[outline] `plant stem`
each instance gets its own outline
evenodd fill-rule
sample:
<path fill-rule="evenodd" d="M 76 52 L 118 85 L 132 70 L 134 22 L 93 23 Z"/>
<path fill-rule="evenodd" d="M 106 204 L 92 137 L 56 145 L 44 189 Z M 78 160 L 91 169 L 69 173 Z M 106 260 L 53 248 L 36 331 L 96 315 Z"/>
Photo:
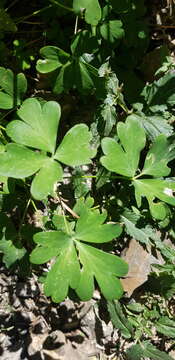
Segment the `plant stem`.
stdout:
<path fill-rule="evenodd" d="M 92 25 L 91 28 L 93 37 L 94 36 L 96 36 L 96 26 Z"/>
<path fill-rule="evenodd" d="M 29 18 L 33 16 L 35 16 L 48 9 L 52 7 L 54 5 L 49 5 L 39 10 L 35 11 L 32 13 L 23 17 L 18 19 L 19 20 L 14 23 L 17 24 L 18 24 Z"/>
<path fill-rule="evenodd" d="M 71 8 L 62 4 L 57 1 L 53 0 L 51 0 L 49 1 L 53 3 L 53 4 L 58 6 L 64 9 L 69 11 L 73 12 L 75 11 Z"/>
<path fill-rule="evenodd" d="M 70 229 L 68 223 L 66 219 L 64 208 L 62 204 L 61 198 L 60 197 L 58 193 L 58 195 L 61 207 L 63 217 L 66 230 L 67 234 L 71 235 L 69 234 L 71 234 Z"/>
<path fill-rule="evenodd" d="M 144 173 L 141 173 L 136 176 L 131 179 L 134 180 L 139 178 L 144 175 L 142 174 Z"/>
<path fill-rule="evenodd" d="M 35 211 L 39 211 L 38 210 L 36 206 L 35 203 L 31 198 L 31 203 L 33 206 L 35 210 Z"/>
<path fill-rule="evenodd" d="M 78 16 L 76 16 L 75 24 L 74 33 L 75 35 L 77 33 L 78 27 Z"/>

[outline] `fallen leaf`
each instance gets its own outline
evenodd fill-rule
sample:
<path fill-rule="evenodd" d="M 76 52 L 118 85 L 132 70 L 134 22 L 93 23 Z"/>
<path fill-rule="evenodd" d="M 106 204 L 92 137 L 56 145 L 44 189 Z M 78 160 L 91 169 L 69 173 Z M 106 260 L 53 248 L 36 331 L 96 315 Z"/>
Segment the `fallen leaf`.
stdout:
<path fill-rule="evenodd" d="M 129 271 L 126 277 L 122 279 L 121 280 L 124 291 L 127 292 L 128 296 L 130 297 L 135 289 L 142 285 L 143 283 L 147 281 L 149 273 L 151 272 L 151 264 L 162 264 L 162 260 L 157 258 L 153 256 L 149 250 L 145 250 L 135 239 L 131 239 L 129 246 L 126 251 L 122 258 L 128 263 L 129 267 Z"/>

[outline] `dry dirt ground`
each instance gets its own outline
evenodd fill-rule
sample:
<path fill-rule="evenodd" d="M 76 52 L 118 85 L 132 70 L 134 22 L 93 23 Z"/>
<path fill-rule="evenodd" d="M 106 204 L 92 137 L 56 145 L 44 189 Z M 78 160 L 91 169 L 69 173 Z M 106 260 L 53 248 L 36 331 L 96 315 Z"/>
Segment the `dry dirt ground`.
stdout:
<path fill-rule="evenodd" d="M 9 274 L 7 270 L 1 267 L 0 290 L 0 322 L 1 326 L 0 339 L 0 358 L 3 360 L 20 360 L 44 360 L 55 360 L 77 360 L 116 359 L 115 351 L 118 338 L 118 333 L 113 328 L 104 305 L 97 292 L 93 300 L 84 303 L 67 300 L 59 304 L 53 303 L 43 295 L 42 288 L 34 276 L 23 282 L 19 281 L 18 276 Z"/>

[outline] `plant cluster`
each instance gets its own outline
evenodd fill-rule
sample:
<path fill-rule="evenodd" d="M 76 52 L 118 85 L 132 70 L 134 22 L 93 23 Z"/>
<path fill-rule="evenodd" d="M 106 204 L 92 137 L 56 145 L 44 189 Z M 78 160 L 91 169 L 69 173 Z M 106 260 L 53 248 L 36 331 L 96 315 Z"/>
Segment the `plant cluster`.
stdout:
<path fill-rule="evenodd" d="M 149 27 L 145 16 L 147 10 L 144 1 L 130 0 L 115 1 L 111 0 L 69 0 L 65 1 L 47 0 L 44 7 L 33 12 L 30 16 L 40 16 L 48 30 L 45 11 L 54 24 L 63 17 L 68 23 L 67 28 L 52 27 L 47 33 L 45 46 L 41 46 L 39 59 L 28 50 L 24 52 L 22 39 L 16 35 L 11 51 L 17 62 L 16 68 L 4 67 L 4 59 L 0 57 L 0 161 L 1 203 L 0 224 L 1 230 L 0 249 L 5 266 L 13 270 L 16 266 L 22 274 L 29 274 L 31 267 L 37 271 L 35 264 L 48 264 L 41 278 L 45 294 L 57 302 L 63 301 L 68 295 L 83 301 L 90 300 L 97 286 L 108 303 L 108 311 L 114 324 L 125 338 L 137 341 L 127 352 L 128 360 L 144 358 L 171 360 L 170 356 L 150 343 L 152 323 L 156 327 L 156 331 L 171 338 L 175 337 L 174 322 L 170 313 L 161 314 L 160 309 L 148 310 L 146 305 L 139 303 L 122 305 L 116 300 L 122 297 L 123 291 L 120 278 L 128 275 L 128 265 L 120 255 L 127 239 L 134 238 L 150 251 L 159 251 L 164 261 L 162 265 L 153 265 L 152 278 L 156 277 L 159 284 L 157 291 L 161 298 L 170 299 L 174 296 L 175 282 L 175 250 L 172 245 L 174 238 L 175 177 L 174 170 L 175 149 L 174 132 L 175 78 L 174 65 L 171 57 L 165 55 L 152 83 L 145 82 L 141 73 L 141 62 L 150 44 Z M 81 117 L 81 108 L 92 102 L 95 107 L 93 118 L 67 123 L 63 122 L 64 114 L 58 100 L 64 93 L 76 98 Z M 4 40 L 11 32 L 17 34 L 17 26 L 29 16 L 25 15 L 17 21 L 6 8 L 7 2 L 3 0 L 0 10 L 1 47 L 5 46 Z M 25 71 L 37 71 L 47 82 L 53 100 L 49 100 L 38 91 L 33 92 Z M 173 239 L 170 246 L 162 239 L 164 233 Z M 69 203 L 62 197 L 69 196 Z"/>

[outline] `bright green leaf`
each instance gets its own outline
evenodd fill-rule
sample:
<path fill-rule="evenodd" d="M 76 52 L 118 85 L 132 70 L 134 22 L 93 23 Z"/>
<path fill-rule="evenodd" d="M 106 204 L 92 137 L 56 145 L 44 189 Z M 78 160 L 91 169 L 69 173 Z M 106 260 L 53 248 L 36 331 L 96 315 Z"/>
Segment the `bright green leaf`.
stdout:
<path fill-rule="evenodd" d="M 92 292 L 94 286 L 93 283 L 94 283 L 93 278 L 94 276 L 99 286 L 101 291 L 107 300 L 117 299 L 121 297 L 123 292 L 122 286 L 116 276 L 123 276 L 128 272 L 128 267 L 126 263 L 120 258 L 114 255 L 106 253 L 101 250 L 92 247 L 88 245 L 77 242 L 76 246 L 77 246 L 79 252 L 79 256 L 82 267 L 80 282 L 76 290 L 77 293 L 82 300 L 85 301 L 89 300 L 92 297 L 93 293 L 90 294 L 90 288 Z M 89 279 L 89 285 L 86 289 L 84 286 L 84 281 L 86 277 Z"/>
<path fill-rule="evenodd" d="M 147 179 L 139 180 L 141 179 L 136 179 L 132 182 L 135 188 L 135 195 L 137 202 L 137 204 L 140 208 L 141 204 L 141 197 L 143 196 L 147 197 L 148 201 L 152 201 L 156 198 L 165 202 L 171 205 L 175 205 L 175 198 L 174 194 L 175 190 L 175 182 L 173 181 L 154 179 Z"/>
<path fill-rule="evenodd" d="M 101 18 L 101 9 L 98 0 L 73 0 L 73 8 L 75 12 L 75 13 L 79 13 L 81 14 L 84 10 L 85 12 L 85 21 L 89 24 L 95 26 L 97 25 Z"/>
<path fill-rule="evenodd" d="M 21 107 L 17 113 L 23 121 L 19 120 L 15 120 L 10 123 L 7 127 L 7 132 L 8 136 L 12 138 L 13 141 L 35 148 L 53 153 L 54 153 L 56 143 L 57 133 L 58 126 L 61 113 L 60 107 L 58 103 L 53 101 L 46 102 L 41 108 L 39 101 L 33 98 L 28 98 L 30 99 L 25 100 Z"/>
<path fill-rule="evenodd" d="M 122 230 L 120 226 L 116 224 L 103 224 L 106 218 L 107 214 L 105 213 L 99 214 L 99 210 L 90 212 L 89 211 L 84 209 L 84 210 L 80 218 L 77 222 L 76 231 L 76 238 L 87 242 L 102 243 L 111 241 L 114 238 L 120 236 Z"/>
<path fill-rule="evenodd" d="M 29 176 L 33 174 L 41 168 L 44 164 L 47 158 L 47 157 L 42 154 L 33 151 L 22 146 L 23 145 L 9 143 L 6 147 L 6 151 L 4 153 L 0 153 L 0 174 L 5 176 L 17 178 L 24 178 Z"/>
<path fill-rule="evenodd" d="M 77 166 L 89 163 L 91 162 L 90 159 L 91 158 L 96 155 L 95 154 L 95 150 L 91 148 L 89 143 L 91 139 L 91 134 L 88 130 L 88 127 L 84 124 L 78 124 L 73 127 L 67 132 L 57 150 L 55 154 L 55 159 L 56 159 L 68 165 L 73 166 Z"/>
<path fill-rule="evenodd" d="M 48 159 L 44 164 L 44 165 L 36 175 L 32 183 L 31 189 L 31 193 L 35 199 L 40 200 L 44 199 L 45 198 L 49 195 L 54 196 L 54 191 L 56 190 L 55 185 L 56 187 L 57 182 L 62 180 L 62 170 L 61 166 L 57 162 L 53 160 L 48 158 Z"/>
<path fill-rule="evenodd" d="M 104 296 L 109 299 L 119 298 L 122 294 L 123 290 L 117 276 L 124 276 L 128 270 L 127 264 L 119 257 L 104 252 L 91 246 L 85 244 L 83 241 L 95 242 L 98 243 L 112 240 L 114 236 L 119 235 L 121 231 L 117 225 L 107 224 L 102 225 L 106 217 L 106 214 L 102 214 L 89 208 L 92 200 L 86 202 L 80 200 L 78 205 L 79 209 L 82 213 L 77 221 L 74 231 L 71 229 L 72 223 L 67 222 L 66 226 L 60 226 L 64 230 L 42 232 L 35 235 L 34 240 L 37 244 L 31 255 L 31 261 L 38 264 L 44 263 L 55 257 L 55 262 L 51 269 L 47 275 L 44 286 L 45 292 L 47 296 L 51 296 L 54 301 L 59 302 L 65 299 L 68 293 L 69 287 L 74 288 L 79 297 L 84 301 L 88 300 L 92 297 L 94 288 L 94 278 L 97 281 Z M 95 222 L 97 231 L 91 230 L 92 219 Z M 81 219 L 84 213 L 82 209 L 86 209 L 86 214 L 89 220 Z M 87 228 L 83 231 L 83 227 Z"/>
<path fill-rule="evenodd" d="M 70 57 L 70 55 L 59 48 L 54 46 L 46 46 L 40 49 L 40 52 L 41 56 L 45 59 L 40 59 L 37 61 L 37 65 L 36 67 L 37 71 L 41 72 L 42 73 L 46 73 L 51 72 L 57 69 L 66 63 L 67 63 Z"/>
<path fill-rule="evenodd" d="M 142 171 L 142 175 L 151 175 L 155 177 L 167 176 L 171 172 L 170 168 L 167 167 L 167 163 L 169 159 L 170 148 L 166 137 L 162 134 L 156 138 L 151 148 L 148 152 L 145 161 L 144 166 Z"/>
<path fill-rule="evenodd" d="M 156 202 L 156 203 L 152 201 L 149 201 L 149 205 L 151 214 L 155 219 L 160 220 L 164 220 L 167 215 L 168 215 L 168 211 L 167 204 L 166 204 L 162 202 Z"/>
<path fill-rule="evenodd" d="M 128 177 L 132 177 L 134 176 L 138 166 L 140 155 L 140 151 L 144 148 L 146 140 L 144 131 L 137 121 L 133 120 L 131 121 L 127 120 L 125 123 L 118 122 L 117 128 L 118 136 L 121 142 L 121 145 L 114 140 L 110 138 L 106 138 L 102 140 L 102 148 L 105 155 L 101 159 L 102 165 L 110 171 L 113 171 L 120 174 Z"/>

